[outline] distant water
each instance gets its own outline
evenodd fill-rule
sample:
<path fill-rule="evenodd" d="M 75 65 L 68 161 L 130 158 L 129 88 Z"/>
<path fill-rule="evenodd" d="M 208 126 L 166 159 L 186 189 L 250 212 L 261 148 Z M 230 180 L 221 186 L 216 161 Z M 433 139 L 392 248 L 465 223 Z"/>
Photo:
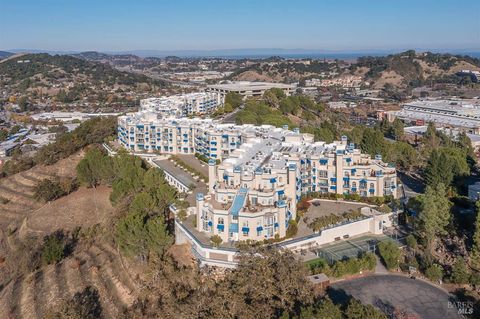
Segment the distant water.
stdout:
<path fill-rule="evenodd" d="M 287 59 L 326 59 L 331 60 L 335 59 L 342 60 L 355 60 L 360 57 L 369 56 L 381 57 L 382 56 L 387 56 L 395 53 L 375 52 L 371 52 L 367 53 L 330 53 L 326 54 L 322 53 L 312 53 L 290 54 L 255 54 L 233 55 L 220 55 L 210 56 L 212 57 L 230 59 L 266 59 L 271 57 L 276 56 Z M 457 53 L 450 53 L 453 55 L 467 55 L 471 57 L 480 58 L 480 52 L 459 52 Z"/>

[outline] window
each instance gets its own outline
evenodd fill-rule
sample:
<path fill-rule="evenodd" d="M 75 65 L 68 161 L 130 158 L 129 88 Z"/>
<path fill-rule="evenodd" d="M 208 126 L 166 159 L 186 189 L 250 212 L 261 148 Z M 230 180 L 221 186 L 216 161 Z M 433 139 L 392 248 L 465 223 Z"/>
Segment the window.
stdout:
<path fill-rule="evenodd" d="M 370 189 L 374 189 L 374 183 L 370 183 Z"/>
<path fill-rule="evenodd" d="M 223 225 L 224 223 L 224 218 L 220 217 L 218 220 L 218 224 L 219 224 Z"/>
<path fill-rule="evenodd" d="M 248 236 L 249 231 L 248 222 L 243 222 L 242 232 L 243 236 Z"/>

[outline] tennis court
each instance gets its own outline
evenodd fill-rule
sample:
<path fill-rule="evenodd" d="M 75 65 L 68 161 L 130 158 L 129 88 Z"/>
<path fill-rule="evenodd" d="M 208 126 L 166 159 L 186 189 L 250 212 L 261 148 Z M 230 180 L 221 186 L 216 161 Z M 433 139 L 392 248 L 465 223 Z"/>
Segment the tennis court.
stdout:
<path fill-rule="evenodd" d="M 378 243 L 386 240 L 395 242 L 392 238 L 382 235 L 376 236 L 372 236 L 364 235 L 362 236 L 354 237 L 329 244 L 321 246 L 320 248 L 315 251 L 316 255 L 321 258 L 325 259 L 330 264 L 336 261 L 350 258 L 357 257 L 361 254 L 368 252 L 375 252 Z"/>

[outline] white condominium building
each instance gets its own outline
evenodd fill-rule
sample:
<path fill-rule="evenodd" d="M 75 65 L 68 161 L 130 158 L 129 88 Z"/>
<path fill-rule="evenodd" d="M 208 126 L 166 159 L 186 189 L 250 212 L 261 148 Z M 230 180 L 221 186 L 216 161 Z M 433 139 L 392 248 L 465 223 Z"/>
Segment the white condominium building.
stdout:
<path fill-rule="evenodd" d="M 160 117 L 155 113 L 142 111 L 144 112 L 131 113 L 118 118 L 118 139 L 121 145 L 133 152 L 155 152 L 171 154 L 192 154 L 199 153 L 209 158 L 217 159 L 221 160 L 226 157 L 234 150 L 240 146 L 242 138 L 248 134 L 230 124 L 221 124 L 211 119 L 190 118 L 176 118 L 172 117 L 164 118 Z"/>
<path fill-rule="evenodd" d="M 296 218 L 296 205 L 301 195 L 311 192 L 346 194 L 358 194 L 363 197 L 380 196 L 396 196 L 396 169 L 381 161 L 380 155 L 373 159 L 347 143 L 345 138 L 335 143 L 313 142 L 313 137 L 309 134 L 300 134 L 297 129 L 293 131 L 266 126 L 253 128 L 257 131 L 255 136 L 245 138 L 239 148 L 231 152 L 228 158 L 218 165 L 213 160 L 209 162 L 209 194 L 197 194 L 197 203 L 195 208 L 197 219 L 197 230 L 213 235 L 219 235 L 223 241 L 260 240 L 278 237 L 285 237 L 289 221 Z"/>
<path fill-rule="evenodd" d="M 126 148 L 134 152 L 155 152 L 171 154 L 192 154 L 199 153 L 210 159 L 209 164 L 208 194 L 197 193 L 196 206 L 189 209 L 196 212 L 197 230 L 212 235 L 219 235 L 224 241 L 259 240 L 285 236 L 289 221 L 296 218 L 296 205 L 302 194 L 313 192 L 343 194 L 357 194 L 362 197 L 383 196 L 396 196 L 396 172 L 394 167 L 383 162 L 380 155 L 372 159 L 368 154 L 363 154 L 352 144 L 348 144 L 346 137 L 334 143 L 314 142 L 312 134 L 300 134 L 299 129 L 289 130 L 288 127 L 278 128 L 268 125 L 264 126 L 223 124 L 211 119 L 160 117 L 156 114 L 145 110 L 118 117 L 118 137 L 121 144 Z M 217 159 L 222 161 L 217 166 Z"/>
<path fill-rule="evenodd" d="M 144 99 L 140 101 L 140 111 L 147 111 L 156 113 L 165 116 L 185 116 L 197 114 L 207 114 L 215 111 L 217 107 L 221 105 L 221 99 L 219 94 L 211 92 L 200 92 L 196 93 L 193 93 L 169 96 L 165 97 L 153 98 Z"/>

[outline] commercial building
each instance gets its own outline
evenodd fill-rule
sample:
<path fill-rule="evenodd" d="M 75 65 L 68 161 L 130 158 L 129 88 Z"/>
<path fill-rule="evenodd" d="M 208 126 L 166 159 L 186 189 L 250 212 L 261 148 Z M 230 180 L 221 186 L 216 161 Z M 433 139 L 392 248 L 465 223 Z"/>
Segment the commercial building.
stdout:
<path fill-rule="evenodd" d="M 72 112 L 42 112 L 44 113 L 39 113 L 31 115 L 31 118 L 36 121 L 60 121 L 65 123 L 70 122 L 86 121 L 87 120 L 95 117 L 110 116 L 116 116 L 120 113 L 94 113 Z"/>
<path fill-rule="evenodd" d="M 401 111 L 393 111 L 387 112 L 387 116 L 390 121 L 399 118 L 408 123 L 416 125 L 425 125 L 432 122 L 438 126 L 447 127 L 454 127 L 461 128 L 473 134 L 480 134 L 480 99 L 449 99 L 433 100 L 428 99 L 424 100 L 420 100 L 404 104 Z"/>
<path fill-rule="evenodd" d="M 186 116 L 196 114 L 207 114 L 216 110 L 221 104 L 220 94 L 209 92 L 196 92 L 198 93 L 193 93 L 169 96 L 165 97 L 153 98 L 144 99 L 140 101 L 140 111 L 146 111 L 153 112 L 163 116 Z"/>
<path fill-rule="evenodd" d="M 424 135 L 427 130 L 427 126 L 411 126 L 409 127 L 405 127 L 404 130 L 406 137 L 414 140 L 412 141 L 418 141 L 418 139 Z M 471 140 L 471 145 L 475 151 L 480 151 L 480 135 L 470 133 L 466 133 L 467 137 Z M 442 132 L 448 136 L 450 136 L 455 139 L 461 131 L 460 129 L 439 127 L 437 130 Z"/>
<path fill-rule="evenodd" d="M 480 73 L 479 71 L 471 70 L 462 70 L 456 73 L 459 76 L 465 77 L 470 77 L 471 81 L 475 83 L 476 83 L 480 82 Z"/>
<path fill-rule="evenodd" d="M 277 88 L 282 90 L 288 96 L 292 94 L 296 90 L 296 86 L 291 84 L 263 82 L 238 81 L 234 82 L 230 82 L 222 84 L 209 85 L 206 91 L 219 93 L 223 99 L 227 93 L 232 92 L 237 93 L 241 95 L 245 98 L 250 97 L 259 97 L 263 95 L 266 91 L 273 88 Z"/>

